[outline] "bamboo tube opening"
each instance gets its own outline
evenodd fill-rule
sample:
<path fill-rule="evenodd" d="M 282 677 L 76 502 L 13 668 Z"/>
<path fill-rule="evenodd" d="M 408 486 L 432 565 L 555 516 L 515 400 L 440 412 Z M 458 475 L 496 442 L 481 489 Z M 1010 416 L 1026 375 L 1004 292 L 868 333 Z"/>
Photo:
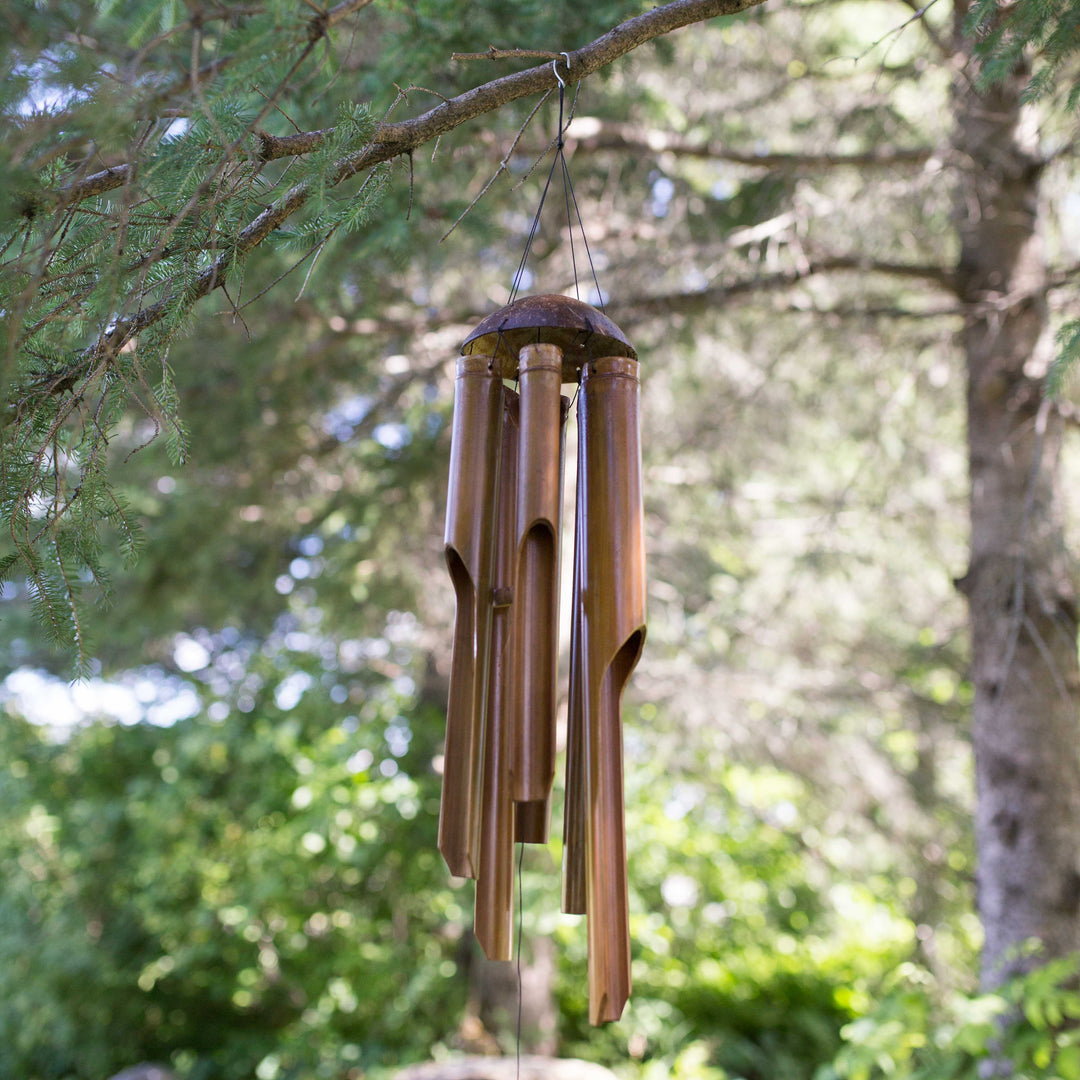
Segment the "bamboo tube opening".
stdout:
<path fill-rule="evenodd" d="M 446 558 L 455 593 L 458 612 L 453 642 L 444 765 L 444 780 L 439 823 L 439 847 L 451 873 L 460 877 L 475 877 L 468 829 L 461 826 L 470 816 L 469 806 L 471 781 L 465 767 L 470 757 L 471 716 L 473 704 L 474 668 L 474 632 L 475 590 L 470 576 L 459 554 L 453 548 L 447 548 Z"/>
<path fill-rule="evenodd" d="M 624 806 L 621 698 L 624 687 L 639 657 L 644 641 L 644 631 L 635 631 L 626 641 L 604 674 L 599 693 L 599 714 L 594 735 L 594 755 L 599 767 L 595 772 L 591 863 L 593 892 L 588 931 L 590 946 L 589 978 L 590 1021 L 593 1025 L 619 1020 L 632 990 Z"/>
<path fill-rule="evenodd" d="M 555 773 L 555 734 L 558 649 L 559 533 L 561 518 L 564 425 L 568 403 L 561 395 L 562 351 L 553 344 L 525 344 L 519 355 L 521 422 L 518 465 L 519 482 L 517 506 L 519 535 L 517 572 L 515 586 L 515 726 L 511 765 L 513 798 L 516 804 L 539 804 L 523 810 L 515 835 L 530 842 L 545 843 L 548 835 L 547 810 Z"/>
<path fill-rule="evenodd" d="M 517 481 L 518 399 L 516 392 L 504 387 L 504 418 L 496 513 L 497 521 L 492 589 L 491 659 L 489 672 L 479 860 L 475 899 L 474 931 L 488 960 L 511 960 L 512 954 L 513 858 L 515 808 L 511 797 L 509 767 L 512 733 L 513 667 L 512 612 L 516 538 L 515 495 Z"/>
<path fill-rule="evenodd" d="M 481 820 L 480 810 L 491 619 L 490 597 L 496 523 L 491 510 L 496 498 L 502 435 L 503 391 L 501 378 L 489 358 L 471 356 L 458 358 L 444 550 L 456 598 L 454 647 L 452 655 L 442 795 L 439 824 L 439 847 L 453 875 L 475 877 Z"/>
<path fill-rule="evenodd" d="M 514 760 L 514 798 L 517 803 L 545 802 L 554 776 L 555 752 L 555 672 L 557 665 L 557 638 L 552 629 L 557 630 L 557 557 L 554 537 L 549 527 L 539 523 L 525 536 L 519 565 L 518 598 L 524 615 L 520 622 L 519 656 L 522 660 L 518 672 L 520 709 Z"/>
<path fill-rule="evenodd" d="M 645 596 L 640 457 L 637 410 L 638 398 L 637 362 L 623 356 L 592 360 L 585 368 L 579 416 L 584 457 L 582 499 L 584 554 L 580 565 L 585 669 L 584 711 L 587 819 L 586 900 L 588 927 L 590 1022 L 597 1024 L 619 1019 L 630 991 L 629 917 L 624 814 L 621 694 L 644 644 Z"/>
<path fill-rule="evenodd" d="M 514 838 L 516 842 L 535 844 L 546 844 L 549 838 L 550 824 L 550 798 L 515 803 L 515 829 Z"/>

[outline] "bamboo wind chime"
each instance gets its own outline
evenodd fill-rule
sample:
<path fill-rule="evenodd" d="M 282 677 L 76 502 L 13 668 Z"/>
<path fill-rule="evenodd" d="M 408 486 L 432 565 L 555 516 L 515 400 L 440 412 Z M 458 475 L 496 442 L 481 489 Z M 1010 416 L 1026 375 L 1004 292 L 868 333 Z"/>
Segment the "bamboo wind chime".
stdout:
<path fill-rule="evenodd" d="M 619 1019 L 630 992 L 630 953 L 622 763 L 621 694 L 643 647 L 645 632 L 645 566 L 639 432 L 639 363 L 623 332 L 599 310 L 562 295 L 520 298 L 484 320 L 467 339 L 457 364 L 445 549 L 457 602 L 438 845 L 452 874 L 476 879 L 475 933 L 488 959 L 511 960 L 514 842 L 547 843 L 556 754 L 559 576 L 565 426 L 570 402 L 561 392 L 562 384 L 577 384 L 578 445 L 564 819 L 563 911 L 587 915 L 590 1017 L 593 1024 Z"/>

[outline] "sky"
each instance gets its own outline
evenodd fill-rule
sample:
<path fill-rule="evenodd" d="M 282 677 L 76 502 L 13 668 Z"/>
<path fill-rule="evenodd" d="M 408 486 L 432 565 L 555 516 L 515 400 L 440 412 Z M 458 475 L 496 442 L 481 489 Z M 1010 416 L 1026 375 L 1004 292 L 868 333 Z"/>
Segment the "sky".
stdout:
<path fill-rule="evenodd" d="M 152 668 L 135 671 L 117 681 L 92 678 L 71 683 L 41 670 L 24 667 L 17 669 L 0 682 L 0 709 L 12 709 L 32 722 L 48 729 L 53 739 L 62 740 L 75 728 L 95 719 L 129 725 L 145 721 L 165 727 L 196 714 L 200 707 L 199 697 L 190 683 Z M 199 659 L 185 651 L 188 642 L 202 651 L 202 646 L 185 635 L 177 644 L 175 659 L 181 670 L 194 670 L 205 663 L 185 668 Z"/>

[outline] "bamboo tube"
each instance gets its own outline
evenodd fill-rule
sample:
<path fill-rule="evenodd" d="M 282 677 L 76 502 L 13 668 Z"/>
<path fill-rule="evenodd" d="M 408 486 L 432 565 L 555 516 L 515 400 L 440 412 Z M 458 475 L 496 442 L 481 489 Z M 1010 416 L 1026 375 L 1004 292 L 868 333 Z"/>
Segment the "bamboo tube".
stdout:
<path fill-rule="evenodd" d="M 579 422 L 573 568 L 572 616 L 566 750 L 562 910 L 568 914 L 587 914 L 586 871 L 586 775 L 583 739 L 584 729 L 584 667 L 581 575 L 584 552 L 584 449 Z"/>
<path fill-rule="evenodd" d="M 584 452 L 584 554 L 581 585 L 583 605 L 585 671 L 584 730 L 588 814 L 587 837 L 587 888 L 590 1022 L 596 1024 L 619 1019 L 630 992 L 630 948 L 622 767 L 621 692 L 641 653 L 645 635 L 645 569 L 638 405 L 638 362 L 622 357 L 609 357 L 588 362 L 583 376 L 580 437 Z"/>
<path fill-rule="evenodd" d="M 503 404 L 501 375 L 490 356 L 466 356 L 458 359 L 453 422 L 444 552 L 457 600 L 450 683 L 438 845 L 452 875 L 475 878 L 479 836 L 487 673 L 491 617 L 490 591 Z"/>
<path fill-rule="evenodd" d="M 512 950 L 514 806 L 511 796 L 509 768 L 513 691 L 512 603 L 516 548 L 516 501 L 519 410 L 518 394 L 504 386 L 504 406 L 493 577 L 493 601 L 480 841 L 475 894 L 474 932 L 488 960 L 511 960 Z"/>
<path fill-rule="evenodd" d="M 526 842 L 547 842 L 550 797 L 555 767 L 555 725 L 558 646 L 558 546 L 562 481 L 563 429 L 567 404 L 561 396 L 562 352 L 556 345 L 535 344 L 523 346 L 519 353 L 520 431 L 518 478 L 518 534 L 514 629 L 515 649 L 515 727 L 511 758 L 513 797 L 517 806 L 517 837 Z"/>

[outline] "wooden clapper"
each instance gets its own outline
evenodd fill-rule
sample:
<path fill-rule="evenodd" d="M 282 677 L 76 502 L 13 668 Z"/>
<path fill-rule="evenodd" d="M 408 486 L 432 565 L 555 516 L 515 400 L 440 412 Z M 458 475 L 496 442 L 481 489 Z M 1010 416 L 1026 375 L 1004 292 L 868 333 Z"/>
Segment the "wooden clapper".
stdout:
<path fill-rule="evenodd" d="M 635 351 L 618 327 L 598 310 L 562 295 L 524 297 L 486 318 L 465 341 L 457 364 L 445 547 L 457 602 L 438 845 L 452 874 L 476 879 L 475 933 L 488 959 L 511 960 L 514 842 L 547 843 L 556 752 L 559 568 L 565 425 L 570 402 L 561 392 L 563 384 L 577 385 L 578 445 L 564 824 L 563 911 L 587 915 L 590 1019 L 593 1024 L 619 1019 L 630 992 L 630 951 L 623 791 L 621 693 L 639 657 L 645 638 L 645 564 L 639 423 L 639 367 Z"/>

